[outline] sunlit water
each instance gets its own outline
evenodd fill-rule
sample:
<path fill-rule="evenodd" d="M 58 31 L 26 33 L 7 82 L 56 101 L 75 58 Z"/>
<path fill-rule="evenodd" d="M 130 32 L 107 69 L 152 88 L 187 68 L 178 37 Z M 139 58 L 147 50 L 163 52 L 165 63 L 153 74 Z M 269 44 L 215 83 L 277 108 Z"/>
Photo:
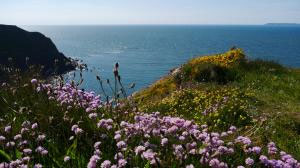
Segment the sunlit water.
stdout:
<path fill-rule="evenodd" d="M 261 26 L 21 26 L 30 31 L 38 31 L 51 38 L 59 50 L 69 57 L 77 58 L 82 60 L 91 68 L 96 70 L 85 72 L 84 77 L 85 81 L 82 85 L 83 88 L 100 92 L 100 88 L 95 76 L 98 72 L 102 79 L 113 78 L 113 74 L 112 70 L 115 62 L 119 62 L 121 75 L 124 85 L 128 86 L 132 82 L 136 83 L 135 91 L 145 87 L 169 72 L 169 70 L 185 62 L 189 59 L 196 56 L 219 53 L 226 51 L 233 46 L 237 46 L 243 48 L 249 58 L 258 58 L 274 60 L 287 66 L 294 67 L 300 67 L 300 27 L 283 27 Z"/>

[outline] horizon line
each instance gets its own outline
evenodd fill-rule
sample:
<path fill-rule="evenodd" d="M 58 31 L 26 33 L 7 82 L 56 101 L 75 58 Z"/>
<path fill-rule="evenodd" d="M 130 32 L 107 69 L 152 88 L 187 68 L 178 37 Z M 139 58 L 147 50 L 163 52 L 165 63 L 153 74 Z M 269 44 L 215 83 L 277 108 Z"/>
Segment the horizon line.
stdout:
<path fill-rule="evenodd" d="M 292 25 L 292 24 L 296 25 L 300 25 L 300 23 L 266 23 L 262 24 L 2 24 L 4 25 L 8 25 L 25 26 L 262 26 L 270 24 L 270 25 L 275 24 L 279 24 L 277 25 L 284 24 L 288 24 Z"/>

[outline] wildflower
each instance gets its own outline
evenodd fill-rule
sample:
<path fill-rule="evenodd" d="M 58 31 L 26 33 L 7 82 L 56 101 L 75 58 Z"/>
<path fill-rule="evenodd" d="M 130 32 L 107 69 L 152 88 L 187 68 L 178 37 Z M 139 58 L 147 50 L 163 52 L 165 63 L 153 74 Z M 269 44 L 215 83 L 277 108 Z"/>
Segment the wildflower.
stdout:
<path fill-rule="evenodd" d="M 254 164 L 254 160 L 250 158 L 247 158 L 245 161 L 246 165 L 251 166 Z"/>
<path fill-rule="evenodd" d="M 126 143 L 123 141 L 121 141 L 117 143 L 117 146 L 119 149 L 124 148 L 126 147 Z"/>
<path fill-rule="evenodd" d="M 39 164 L 35 164 L 34 167 L 35 168 L 42 168 L 43 166 L 42 165 L 38 163 Z"/>
<path fill-rule="evenodd" d="M 39 124 L 36 123 L 32 124 L 31 128 L 34 130 L 35 129 L 39 126 L 37 125 Z"/>
<path fill-rule="evenodd" d="M 124 159 L 120 159 L 119 161 L 118 159 L 118 166 L 121 167 L 125 167 L 127 163 L 128 162 Z"/>
<path fill-rule="evenodd" d="M 184 141 L 185 139 L 185 137 L 184 136 L 180 136 L 179 139 L 180 141 Z"/>
<path fill-rule="evenodd" d="M 76 131 L 74 130 L 80 127 L 77 125 L 73 125 L 71 128 L 72 131 Z"/>
<path fill-rule="evenodd" d="M 246 145 L 250 145 L 252 143 L 250 139 L 247 137 L 240 136 L 236 138 L 236 142 L 242 143 Z"/>
<path fill-rule="evenodd" d="M 44 156 L 48 154 L 48 151 L 47 150 L 43 150 L 40 152 L 42 153 L 40 154 Z"/>
<path fill-rule="evenodd" d="M 120 134 L 116 134 L 114 137 L 115 140 L 119 141 L 121 139 L 121 135 Z"/>
<path fill-rule="evenodd" d="M 3 141 L 7 140 L 6 139 L 4 136 L 0 136 L 0 142 Z"/>
<path fill-rule="evenodd" d="M 135 149 L 135 151 L 136 155 L 137 155 L 145 151 L 146 148 L 143 146 L 137 146 Z"/>
<path fill-rule="evenodd" d="M 45 150 L 42 146 L 38 146 L 35 151 L 39 153 L 40 153 L 44 150 Z"/>
<path fill-rule="evenodd" d="M 116 160 L 120 159 L 124 159 L 124 155 L 120 152 L 119 151 L 116 155 L 115 153 L 114 159 Z"/>
<path fill-rule="evenodd" d="M 69 156 L 65 156 L 64 158 L 64 162 L 68 162 L 70 159 L 70 157 Z"/>
<path fill-rule="evenodd" d="M 193 164 L 189 164 L 191 165 L 187 165 L 186 168 L 194 168 Z"/>
<path fill-rule="evenodd" d="M 12 142 L 7 142 L 6 147 L 14 147 L 15 146 L 15 142 L 11 141 Z"/>
<path fill-rule="evenodd" d="M 148 149 L 148 150 L 142 153 L 142 157 L 148 160 L 153 160 L 155 156 L 155 153 L 150 149 Z"/>
<path fill-rule="evenodd" d="M 32 150 L 27 148 L 28 149 L 24 149 L 23 152 L 25 155 L 30 155 L 32 152 Z"/>
<path fill-rule="evenodd" d="M 229 131 L 235 132 L 237 129 L 235 126 L 231 126 L 229 129 Z"/>
<path fill-rule="evenodd" d="M 167 138 L 163 138 L 161 141 L 161 145 L 164 146 L 168 143 L 168 139 Z"/>
<path fill-rule="evenodd" d="M 266 156 L 262 155 L 259 157 L 259 158 L 262 163 L 266 165 L 268 162 L 268 158 Z"/>
<path fill-rule="evenodd" d="M 75 129 L 74 133 L 75 131 L 75 135 L 78 135 L 84 132 L 83 131 L 81 128 L 76 128 L 78 129 Z"/>
<path fill-rule="evenodd" d="M 112 163 L 108 160 L 106 160 L 101 164 L 101 168 L 110 168 L 111 164 Z"/>
<path fill-rule="evenodd" d="M 30 161 L 30 157 L 28 156 L 24 157 L 22 159 L 23 162 L 29 162 Z"/>
<path fill-rule="evenodd" d="M 252 148 L 252 152 L 257 153 L 255 154 L 260 154 L 261 150 L 261 148 L 256 146 Z"/>
<path fill-rule="evenodd" d="M 268 145 L 268 153 L 271 155 L 273 155 L 277 153 L 277 149 L 275 143 L 274 142 L 270 142 Z"/>
<path fill-rule="evenodd" d="M 5 162 L 1 162 L 3 163 L 0 163 L 0 168 L 9 168 L 9 164 Z"/>
<path fill-rule="evenodd" d="M 37 141 L 41 141 L 45 140 L 46 137 L 43 133 L 42 135 L 38 135 Z"/>
<path fill-rule="evenodd" d="M 101 143 L 100 141 L 99 141 L 95 143 L 94 146 L 95 149 L 98 149 Z"/>
<path fill-rule="evenodd" d="M 90 115 L 89 113 L 89 118 L 92 119 L 98 118 L 97 117 L 97 113 L 91 113 Z"/>
<path fill-rule="evenodd" d="M 32 79 L 31 82 L 32 84 L 36 84 L 37 83 L 37 79 Z"/>
<path fill-rule="evenodd" d="M 74 139 L 74 136 L 71 136 L 69 139 L 70 141 Z"/>
<path fill-rule="evenodd" d="M 209 166 L 214 167 L 219 167 L 219 165 L 220 161 L 217 159 L 212 159 L 211 161 L 210 159 Z"/>
<path fill-rule="evenodd" d="M 100 157 L 97 155 L 93 155 L 90 159 L 88 164 L 87 167 L 90 168 L 96 168 L 97 167 L 97 163 L 99 159 L 100 161 Z"/>
<path fill-rule="evenodd" d="M 4 129 L 5 132 L 8 133 L 11 131 L 12 127 L 10 126 L 6 126 Z"/>

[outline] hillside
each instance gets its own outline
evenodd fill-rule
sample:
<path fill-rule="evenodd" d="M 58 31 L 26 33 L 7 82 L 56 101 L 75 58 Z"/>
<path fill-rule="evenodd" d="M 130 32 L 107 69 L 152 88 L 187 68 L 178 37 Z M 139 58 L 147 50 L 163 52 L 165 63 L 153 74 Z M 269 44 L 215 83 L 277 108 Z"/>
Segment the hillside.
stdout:
<path fill-rule="evenodd" d="M 33 79 L 29 76 L 19 76 L 20 80 L 0 84 L 0 167 L 20 167 L 24 166 L 33 167 L 86 167 L 90 168 L 143 167 L 184 167 L 188 168 L 199 167 L 225 168 L 230 167 L 283 167 L 300 168 L 300 131 L 299 101 L 300 97 L 300 70 L 287 68 L 273 62 L 257 60 L 248 60 L 242 49 L 233 49 L 225 53 L 194 58 L 173 71 L 150 86 L 132 96 L 126 97 L 126 93 L 119 75 L 119 63 L 114 66 L 114 81 L 102 81 L 99 76 L 95 77 L 99 82 L 99 88 L 102 89 L 104 84 L 108 84 L 113 92 L 113 96 L 103 93 L 102 98 L 93 92 L 87 92 L 80 88 L 80 82 L 84 77 L 77 82 L 66 83 L 62 77 L 57 78 L 57 82 L 49 84 L 41 79 Z"/>
<path fill-rule="evenodd" d="M 55 45 L 51 40 L 51 39 L 38 32 L 29 32 L 22 29 L 16 26 L 8 25 L 0 25 L 0 77 L 1 75 L 1 69 L 9 67 L 19 68 L 22 71 L 28 70 L 32 66 L 42 66 L 41 71 L 43 75 L 50 75 L 54 73 L 59 74 L 75 69 L 75 67 L 70 59 L 66 57 L 60 52 L 58 50 Z"/>
<path fill-rule="evenodd" d="M 152 111 L 159 111 L 166 115 L 175 115 L 194 120 L 200 123 L 206 123 L 211 126 L 216 130 L 226 129 L 232 124 L 240 127 L 244 135 L 250 136 L 257 140 L 257 143 L 264 143 L 271 140 L 276 142 L 282 149 L 294 154 L 299 160 L 300 156 L 300 69 L 286 68 L 279 64 L 271 61 L 253 60 L 248 60 L 241 49 L 235 49 L 225 53 L 209 56 L 197 57 L 189 61 L 168 75 L 162 78 L 147 88 L 136 94 L 135 98 L 141 110 Z M 207 113 L 208 110 L 210 114 L 206 117 L 203 117 L 203 113 Z"/>

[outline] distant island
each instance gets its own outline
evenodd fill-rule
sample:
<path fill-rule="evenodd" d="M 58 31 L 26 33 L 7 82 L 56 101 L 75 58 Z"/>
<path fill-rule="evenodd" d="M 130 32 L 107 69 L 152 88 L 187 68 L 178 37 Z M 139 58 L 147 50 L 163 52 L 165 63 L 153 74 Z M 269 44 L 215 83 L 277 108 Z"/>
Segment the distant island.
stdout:
<path fill-rule="evenodd" d="M 51 39 L 42 34 L 38 32 L 29 32 L 22 29 L 16 26 L 12 25 L 0 25 L 0 67 L 12 67 L 20 69 L 22 72 L 29 68 L 31 65 L 44 67 L 41 71 L 43 75 L 48 76 L 54 74 L 61 74 L 71 70 L 75 69 L 75 65 L 73 61 L 60 52 L 58 50 L 55 45 L 51 40 Z"/>
<path fill-rule="evenodd" d="M 264 25 L 271 26 L 300 26 L 300 24 L 296 23 L 268 23 Z"/>

